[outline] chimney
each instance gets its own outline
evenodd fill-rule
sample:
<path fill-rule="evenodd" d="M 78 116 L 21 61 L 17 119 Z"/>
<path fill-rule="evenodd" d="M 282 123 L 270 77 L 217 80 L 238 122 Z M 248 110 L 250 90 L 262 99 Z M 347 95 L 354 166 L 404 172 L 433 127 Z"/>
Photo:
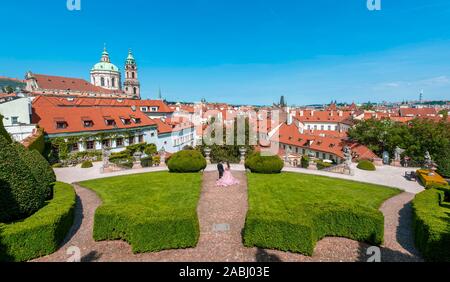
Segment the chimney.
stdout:
<path fill-rule="evenodd" d="M 311 116 L 314 116 L 314 112 L 316 111 L 312 110 L 311 112 Z"/>
<path fill-rule="evenodd" d="M 304 115 L 304 111 L 302 111 L 304 110 L 300 111 L 300 116 L 303 117 Z"/>
<path fill-rule="evenodd" d="M 339 111 L 339 116 L 342 117 L 343 115 L 343 111 Z"/>

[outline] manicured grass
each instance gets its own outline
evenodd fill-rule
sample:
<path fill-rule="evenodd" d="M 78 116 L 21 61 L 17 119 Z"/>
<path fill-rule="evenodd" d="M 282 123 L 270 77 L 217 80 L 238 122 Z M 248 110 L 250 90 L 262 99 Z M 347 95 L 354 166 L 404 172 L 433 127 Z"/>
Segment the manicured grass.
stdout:
<path fill-rule="evenodd" d="M 398 189 L 375 185 L 331 178 L 293 173 L 284 173 L 277 175 L 248 174 L 249 198 L 249 207 L 244 234 L 244 244 L 249 247 L 255 246 L 286 251 L 297 252 L 307 255 L 312 255 L 317 241 L 327 236 L 338 236 L 379 245 L 383 242 L 384 232 L 384 217 L 378 209 L 384 201 L 400 193 Z"/>
<path fill-rule="evenodd" d="M 55 252 L 67 234 L 74 221 L 74 212 L 76 201 L 75 191 L 71 185 L 60 183 L 56 183 L 54 190 L 54 198 L 46 203 L 46 205 L 31 216 L 23 220 L 7 224 L 0 224 L 0 261 L 25 261 L 44 256 Z"/>
<path fill-rule="evenodd" d="M 97 193 L 103 201 L 102 206 L 98 208 L 95 215 L 94 232 L 94 239 L 98 241 L 105 240 L 124 240 L 130 243 L 134 253 L 157 251 L 168 249 L 186 248 L 196 246 L 199 236 L 199 224 L 196 210 L 200 194 L 202 178 L 201 173 L 180 174 L 164 172 L 150 173 L 124 176 L 88 181 L 80 183 L 81 186 L 91 189 Z"/>
<path fill-rule="evenodd" d="M 446 192 L 448 197 L 450 191 L 448 188 L 443 190 L 433 189 L 427 190 L 417 195 L 413 202 L 413 217 L 416 245 L 426 260 L 431 261 L 444 262 L 450 262 L 450 203 L 446 202 Z"/>

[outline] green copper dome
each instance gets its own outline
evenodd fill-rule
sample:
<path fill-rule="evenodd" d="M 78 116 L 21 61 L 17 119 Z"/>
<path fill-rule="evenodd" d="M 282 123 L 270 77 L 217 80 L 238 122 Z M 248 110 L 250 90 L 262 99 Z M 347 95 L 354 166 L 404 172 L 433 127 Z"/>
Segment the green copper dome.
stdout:
<path fill-rule="evenodd" d="M 119 68 L 113 64 L 109 62 L 100 62 L 96 64 L 95 64 L 93 68 L 92 67 L 92 71 L 110 71 L 119 72 Z"/>
<path fill-rule="evenodd" d="M 128 56 L 126 60 L 126 65 L 136 65 L 136 62 L 131 50 L 130 48 Z"/>

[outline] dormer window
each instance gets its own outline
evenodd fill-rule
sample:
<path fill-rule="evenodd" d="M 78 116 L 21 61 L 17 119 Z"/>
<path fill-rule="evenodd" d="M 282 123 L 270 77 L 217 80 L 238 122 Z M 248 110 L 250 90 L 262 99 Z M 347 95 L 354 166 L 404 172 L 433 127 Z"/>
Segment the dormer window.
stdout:
<path fill-rule="evenodd" d="M 151 107 L 150 111 L 153 112 L 157 112 L 158 111 L 158 107 Z"/>
<path fill-rule="evenodd" d="M 141 124 L 141 122 L 142 122 L 140 118 L 135 118 L 133 119 L 136 124 Z"/>
<path fill-rule="evenodd" d="M 131 119 L 129 118 L 121 117 L 121 120 L 124 125 L 131 125 Z"/>
<path fill-rule="evenodd" d="M 116 126 L 116 123 L 114 119 L 107 117 L 106 119 L 105 117 L 105 122 L 107 126 Z"/>
<path fill-rule="evenodd" d="M 139 109 L 143 112 L 148 112 L 148 107 L 142 107 Z"/>
<path fill-rule="evenodd" d="M 93 119 L 87 118 L 82 118 L 83 124 L 84 127 L 86 128 L 90 128 L 94 126 L 94 124 L 92 120 Z"/>
<path fill-rule="evenodd" d="M 58 121 L 56 121 L 56 128 L 59 129 L 66 129 L 68 127 L 68 123 L 66 121 L 60 120 Z"/>

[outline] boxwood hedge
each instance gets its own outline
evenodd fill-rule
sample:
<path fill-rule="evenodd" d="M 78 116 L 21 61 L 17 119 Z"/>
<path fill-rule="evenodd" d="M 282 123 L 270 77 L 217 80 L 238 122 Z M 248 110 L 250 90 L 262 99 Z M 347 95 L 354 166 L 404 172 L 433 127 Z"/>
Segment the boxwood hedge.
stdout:
<path fill-rule="evenodd" d="M 170 172 L 181 173 L 189 173 L 198 172 L 205 169 L 207 165 L 206 159 L 204 157 L 199 151 L 193 150 L 183 150 L 172 155 L 167 163 Z"/>
<path fill-rule="evenodd" d="M 445 203 L 446 195 L 445 197 L 446 189 L 439 190 L 434 188 L 425 191 L 417 195 L 413 202 L 413 221 L 415 236 L 415 242 L 417 247 L 421 252 L 424 258 L 429 261 L 450 262 L 450 209 Z"/>
<path fill-rule="evenodd" d="M 290 215 L 273 213 L 269 212 L 265 213 L 257 213 L 250 211 L 247 216 L 247 220 L 244 231 L 244 242 L 245 246 L 250 247 L 256 246 L 260 247 L 301 253 L 312 257 L 316 243 L 325 237 L 343 237 L 376 245 L 382 245 L 384 237 L 384 218 L 381 212 L 377 210 L 368 208 L 362 206 L 331 203 L 324 203 L 310 206 L 303 206 L 304 210 L 309 212 L 303 214 L 295 212 Z"/>
<path fill-rule="evenodd" d="M 23 156 L 19 156 L 14 144 L 10 144 L 0 135 L 0 222 L 10 222 L 20 218 L 26 218 L 41 208 L 45 202 L 45 194 L 42 188 L 43 187 L 36 179 L 30 169 L 31 162 L 27 162 Z"/>
<path fill-rule="evenodd" d="M 156 214 L 152 215 L 144 205 L 140 206 L 135 205 L 131 208 L 124 207 L 122 204 L 115 206 L 102 206 L 97 209 L 95 216 L 94 231 L 93 236 L 96 241 L 111 240 L 124 240 L 131 244 L 134 253 L 149 252 L 154 252 L 169 249 L 175 249 L 195 247 L 197 243 L 199 234 L 199 226 L 196 211 L 191 209 L 187 209 L 183 212 L 177 211 L 177 216 L 170 215 Z"/>
<path fill-rule="evenodd" d="M 258 152 L 251 155 L 246 159 L 245 163 L 245 167 L 254 173 L 271 174 L 275 174 L 280 173 L 284 166 L 284 163 L 278 155 L 272 156 L 262 156 L 260 152 Z"/>
<path fill-rule="evenodd" d="M 31 216 L 23 220 L 7 224 L 0 224 L 0 261 L 25 261 L 47 255 L 55 252 L 73 224 L 76 199 L 74 190 L 71 185 L 60 183 L 56 183 L 55 188 L 55 194 L 53 199 L 47 203 L 47 205 Z"/>
<path fill-rule="evenodd" d="M 357 168 L 359 169 L 369 171 L 375 171 L 376 169 L 375 165 L 370 161 L 368 160 L 362 160 L 358 163 Z"/>

